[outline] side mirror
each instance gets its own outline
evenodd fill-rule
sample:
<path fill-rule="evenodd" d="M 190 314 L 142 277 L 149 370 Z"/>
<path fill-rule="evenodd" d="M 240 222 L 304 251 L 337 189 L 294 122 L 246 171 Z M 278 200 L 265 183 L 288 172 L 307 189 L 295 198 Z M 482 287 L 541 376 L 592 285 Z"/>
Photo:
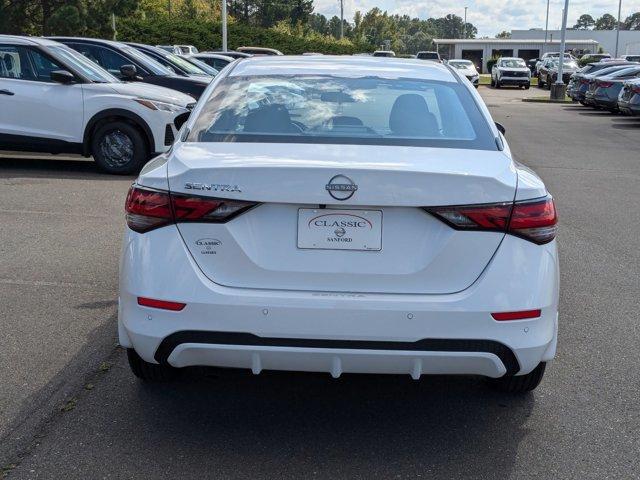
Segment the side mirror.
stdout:
<path fill-rule="evenodd" d="M 503 135 L 507 134 L 506 133 L 506 130 L 504 126 L 501 124 L 497 122 L 495 122 L 495 124 L 499 132 Z"/>
<path fill-rule="evenodd" d="M 68 71 L 64 70 L 55 70 L 50 73 L 50 77 L 52 81 L 63 84 L 70 84 L 75 83 L 76 79 L 74 75 Z"/>
<path fill-rule="evenodd" d="M 137 68 L 133 65 L 129 64 L 125 64 L 120 67 L 120 72 L 125 79 L 130 80 L 135 80 L 137 77 Z"/>

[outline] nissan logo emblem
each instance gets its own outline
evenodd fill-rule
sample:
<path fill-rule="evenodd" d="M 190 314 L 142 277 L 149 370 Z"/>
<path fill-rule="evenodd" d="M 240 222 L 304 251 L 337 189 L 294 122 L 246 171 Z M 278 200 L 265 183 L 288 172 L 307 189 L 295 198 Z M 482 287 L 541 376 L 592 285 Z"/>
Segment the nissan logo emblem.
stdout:
<path fill-rule="evenodd" d="M 358 186 L 347 176 L 340 174 L 331 178 L 328 184 L 326 184 L 325 188 L 334 199 L 341 201 L 351 198 L 358 189 Z"/>

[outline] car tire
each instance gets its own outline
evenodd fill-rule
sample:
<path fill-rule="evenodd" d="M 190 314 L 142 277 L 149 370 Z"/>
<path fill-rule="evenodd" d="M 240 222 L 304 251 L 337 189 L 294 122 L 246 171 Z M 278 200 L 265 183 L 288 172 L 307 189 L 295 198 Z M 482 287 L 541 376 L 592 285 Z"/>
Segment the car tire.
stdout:
<path fill-rule="evenodd" d="M 135 376 L 146 382 L 167 382 L 176 378 L 179 370 L 168 365 L 154 364 L 144 361 L 137 353 L 134 349 L 127 349 L 127 356 L 129 365 L 131 370 Z"/>
<path fill-rule="evenodd" d="M 500 87 L 501 89 L 501 85 L 498 79 L 496 79 L 495 84 L 495 88 L 499 89 Z"/>
<path fill-rule="evenodd" d="M 530 85 L 525 85 L 524 88 L 526 90 L 530 89 Z"/>
<path fill-rule="evenodd" d="M 96 163 L 101 170 L 113 174 L 126 174 L 137 173 L 149 159 L 148 145 L 143 135 L 135 126 L 123 121 L 115 121 L 101 124 L 93 133 L 91 141 L 91 152 Z"/>
<path fill-rule="evenodd" d="M 546 366 L 546 362 L 540 362 L 537 367 L 528 374 L 516 376 L 504 376 L 500 378 L 495 378 L 488 379 L 489 385 L 494 389 L 502 392 L 514 394 L 523 394 L 533 390 L 540 384 L 544 374 Z"/>
<path fill-rule="evenodd" d="M 495 82 L 493 78 L 493 77 L 492 75 L 490 83 L 490 87 L 493 88 L 495 87 Z"/>
<path fill-rule="evenodd" d="M 541 76 L 538 75 L 538 85 L 537 83 L 538 88 L 542 89 L 544 86 L 544 82 L 542 82 Z"/>

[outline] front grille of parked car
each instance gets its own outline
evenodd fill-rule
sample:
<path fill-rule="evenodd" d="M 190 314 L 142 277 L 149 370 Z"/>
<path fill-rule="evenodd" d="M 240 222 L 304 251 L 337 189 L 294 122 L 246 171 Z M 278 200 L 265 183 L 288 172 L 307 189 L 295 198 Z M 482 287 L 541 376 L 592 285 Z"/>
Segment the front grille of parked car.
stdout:
<path fill-rule="evenodd" d="M 503 73 L 505 74 L 503 75 L 510 77 L 527 77 L 529 73 L 525 72 L 515 71 L 507 71 Z"/>
<path fill-rule="evenodd" d="M 167 124 L 165 128 L 165 135 L 164 142 L 165 146 L 169 146 L 172 145 L 175 139 L 174 137 L 173 130 L 170 124 Z"/>

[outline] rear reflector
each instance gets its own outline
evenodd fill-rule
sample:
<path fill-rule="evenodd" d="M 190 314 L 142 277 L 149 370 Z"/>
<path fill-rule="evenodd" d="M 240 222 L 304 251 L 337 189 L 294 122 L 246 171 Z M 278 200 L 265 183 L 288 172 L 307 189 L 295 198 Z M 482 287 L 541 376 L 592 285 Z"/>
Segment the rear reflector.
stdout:
<path fill-rule="evenodd" d="M 142 297 L 138 297 L 137 300 L 139 305 L 147 307 L 155 308 L 173 311 L 180 311 L 187 305 L 184 303 L 174 302 L 154 299 Z"/>
<path fill-rule="evenodd" d="M 139 233 L 143 233 L 172 223 L 183 222 L 223 223 L 230 220 L 256 205 L 258 203 L 217 198 L 194 196 L 151 190 L 132 186 L 129 191 L 125 205 L 127 224 L 133 230 Z"/>
<path fill-rule="evenodd" d="M 525 319 L 536 318 L 541 316 L 541 309 L 535 309 L 537 310 L 532 310 L 509 312 L 496 312 L 491 314 L 494 319 L 498 321 L 502 321 L 517 320 Z"/>
<path fill-rule="evenodd" d="M 554 203 L 551 196 L 513 203 L 507 203 L 445 207 L 431 207 L 423 209 L 453 228 L 459 230 L 486 231 L 492 231 L 509 233 L 521 237 L 538 244 L 548 243 L 555 238 L 557 227 L 557 216 Z"/>

